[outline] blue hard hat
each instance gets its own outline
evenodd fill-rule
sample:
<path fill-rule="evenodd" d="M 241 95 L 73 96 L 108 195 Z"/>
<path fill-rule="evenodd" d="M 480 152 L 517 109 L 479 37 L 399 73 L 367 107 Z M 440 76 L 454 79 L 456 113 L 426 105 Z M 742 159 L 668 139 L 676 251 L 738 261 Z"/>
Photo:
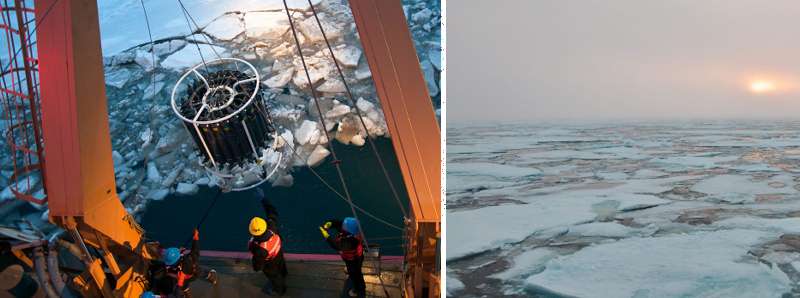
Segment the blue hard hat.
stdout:
<path fill-rule="evenodd" d="M 359 226 L 358 222 L 355 218 L 351 217 L 346 217 L 343 221 L 343 229 L 348 232 L 355 235 L 359 233 Z"/>
<path fill-rule="evenodd" d="M 166 249 L 163 256 L 164 261 L 166 265 L 171 266 L 177 263 L 181 256 L 180 250 L 179 249 L 175 247 L 171 247 L 171 248 Z"/>
<path fill-rule="evenodd" d="M 156 298 L 156 296 L 153 292 L 149 291 L 145 291 L 147 292 L 142 293 L 140 297 L 141 298 Z"/>

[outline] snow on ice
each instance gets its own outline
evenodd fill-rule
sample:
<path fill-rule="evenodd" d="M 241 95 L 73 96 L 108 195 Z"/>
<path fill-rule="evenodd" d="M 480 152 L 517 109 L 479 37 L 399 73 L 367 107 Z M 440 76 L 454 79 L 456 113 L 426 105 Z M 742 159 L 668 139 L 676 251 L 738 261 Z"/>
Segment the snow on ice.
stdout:
<path fill-rule="evenodd" d="M 797 189 L 789 188 L 779 189 L 769 186 L 768 181 L 754 182 L 753 177 L 742 175 L 720 175 L 702 181 L 694 185 L 692 190 L 703 193 L 710 194 L 711 198 L 734 203 L 740 203 L 748 201 L 754 201 L 758 195 L 768 194 L 797 193 Z"/>
<path fill-rule="evenodd" d="M 800 291 L 800 244 L 800 222 L 795 214 L 800 208 L 800 159 L 800 138 L 795 137 L 800 125 L 794 122 L 722 121 L 701 123 L 652 124 L 648 123 L 562 125 L 506 123 L 498 124 L 448 125 L 447 188 L 448 243 L 447 252 L 447 269 L 460 280 L 471 281 L 447 290 L 451 295 L 467 297 L 493 296 L 499 293 L 523 296 L 594 297 L 603 292 L 603 297 L 782 297 Z"/>
<path fill-rule="evenodd" d="M 518 255 L 513 257 L 512 266 L 504 271 L 490 276 L 494 278 L 503 280 L 507 279 L 524 277 L 533 273 L 537 273 L 544 269 L 544 263 L 560 255 L 555 251 L 548 248 L 536 248 L 538 249 L 527 250 Z"/>
<path fill-rule="evenodd" d="M 447 285 L 447 294 L 451 294 L 464 288 L 464 284 L 459 280 L 455 277 L 453 273 L 448 272 L 446 281 Z"/>
<path fill-rule="evenodd" d="M 202 44 L 192 44 L 184 47 L 180 50 L 170 55 L 161 63 L 163 67 L 180 71 L 199 64 L 204 61 L 208 61 L 222 57 L 230 57 L 225 48 L 217 46 Z M 200 50 L 198 52 L 198 46 Z"/>
<path fill-rule="evenodd" d="M 458 240 L 459 246 L 448 246 L 447 257 L 449 261 L 521 241 L 528 237 L 544 230 L 590 222 L 597 218 L 606 218 L 622 211 L 664 204 L 669 201 L 646 195 L 636 194 L 640 191 L 663 189 L 664 179 L 653 181 L 640 181 L 608 189 L 598 190 L 579 190 L 558 192 L 531 198 L 518 198 L 522 204 L 513 204 L 470 210 L 448 212 L 448 223 L 457 226 L 467 225 L 475 228 L 469 229 L 456 229 L 448 230 L 448 236 Z M 477 226 L 469 224 L 476 218 L 490 219 Z M 609 212 L 596 206 L 610 205 Z M 483 237 L 467 237 L 476 233 Z"/>
<path fill-rule="evenodd" d="M 746 230 L 728 230 L 715 232 L 700 232 L 684 235 L 673 235 L 651 238 L 630 238 L 611 243 L 588 247 L 574 254 L 548 261 L 543 272 L 525 279 L 526 285 L 535 292 L 581 297 L 592 297 L 601 292 L 604 297 L 709 297 L 778 297 L 789 290 L 790 281 L 784 273 L 747 256 L 749 248 L 777 234 Z"/>

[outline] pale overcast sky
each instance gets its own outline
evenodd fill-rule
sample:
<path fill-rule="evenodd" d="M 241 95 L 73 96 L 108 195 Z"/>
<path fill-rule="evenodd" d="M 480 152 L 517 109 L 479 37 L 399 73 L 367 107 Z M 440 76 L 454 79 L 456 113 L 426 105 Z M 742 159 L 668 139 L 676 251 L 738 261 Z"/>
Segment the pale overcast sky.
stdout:
<path fill-rule="evenodd" d="M 479 120 L 630 119 L 717 118 L 800 118 L 800 0 L 672 0 L 652 1 L 630 0 L 455 0 L 447 1 L 447 122 L 459 122 Z"/>

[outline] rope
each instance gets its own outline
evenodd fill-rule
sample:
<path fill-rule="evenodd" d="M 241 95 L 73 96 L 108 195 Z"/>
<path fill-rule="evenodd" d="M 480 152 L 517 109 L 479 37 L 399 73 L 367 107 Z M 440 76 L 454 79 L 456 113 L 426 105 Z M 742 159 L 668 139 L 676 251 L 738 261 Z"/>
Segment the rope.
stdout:
<path fill-rule="evenodd" d="M 224 191 L 220 188 L 219 192 L 216 195 L 212 202 L 206 210 L 203 216 L 200 220 L 196 226 L 196 229 L 199 230 L 201 226 L 207 218 L 213 208 L 216 204 L 218 200 L 221 196 L 223 192 Z M 192 235 L 185 241 L 183 247 L 185 247 L 189 244 L 193 237 L 194 236 Z M 193 234 L 193 230 L 192 233 Z"/>
<path fill-rule="evenodd" d="M 392 181 L 374 142 L 374 141 L 368 130 L 360 110 L 357 105 L 354 97 L 338 62 L 335 58 L 334 52 L 320 20 L 319 19 L 314 5 L 311 0 L 308 0 L 310 7 L 331 56 L 331 59 L 334 64 L 347 93 L 351 105 L 355 108 L 362 127 L 367 135 L 367 139 L 374 155 L 375 155 L 387 182 L 399 207 L 406 218 L 408 217 L 407 211 L 401 201 L 393 182 Z"/>
<path fill-rule="evenodd" d="M 198 230 L 207 218 L 213 208 L 216 204 L 218 200 L 223 192 L 221 188 L 215 197 L 196 226 Z M 354 207 L 363 213 L 372 218 L 390 227 L 403 231 L 403 229 L 384 220 L 380 218 L 358 206 L 354 204 Z M 336 194 L 343 199 L 342 195 L 339 193 L 329 184 L 312 168 L 308 166 L 312 173 L 330 189 Z M 401 237 L 393 236 L 388 236 L 390 237 L 385 237 L 373 238 L 376 239 L 400 239 L 404 237 L 400 236 Z M 193 237 L 189 237 L 189 239 L 184 242 L 184 247 L 188 245 L 192 238 Z M 292 146 L 289 146 L 295 156 L 300 156 L 296 152 Z"/>
<path fill-rule="evenodd" d="M 182 9 L 182 12 L 188 28 L 189 28 L 189 36 L 194 35 L 195 31 L 192 27 L 190 22 L 189 19 L 190 16 L 188 11 L 185 7 L 181 0 L 177 0 Z M 197 42 L 193 42 L 195 45 L 197 49 L 203 65 L 207 76 L 209 73 L 208 68 L 204 57 L 198 43 Z M 211 46 L 213 50 L 213 45 L 208 45 Z"/>
<path fill-rule="evenodd" d="M 194 25 L 196 29 L 197 32 L 200 32 L 200 27 L 197 23 L 195 19 L 193 17 L 188 11 L 183 4 L 182 1 L 178 0 L 179 4 L 181 5 L 182 9 Z M 203 34 L 200 34 L 206 41 L 211 47 L 212 50 L 217 57 L 218 59 L 222 57 L 221 56 L 216 50 L 213 46 L 213 44 L 207 35 L 206 35 L 204 31 Z M 190 34 L 194 35 L 193 34 L 194 30 Z M 238 71 L 238 64 L 236 64 L 237 68 Z"/>
<path fill-rule="evenodd" d="M 148 34 L 150 42 L 150 46 L 152 65 L 151 82 L 153 90 L 153 97 L 152 102 L 151 111 L 155 109 L 157 102 L 157 95 L 158 91 L 156 89 L 156 75 L 157 71 L 156 64 L 156 58 L 154 45 L 155 45 L 152 35 L 149 19 L 145 5 L 144 0 L 140 0 L 145 19 Z M 151 123 L 151 130 L 155 125 L 155 119 L 152 119 L 150 125 Z"/>
<path fill-rule="evenodd" d="M 286 0 L 283 0 L 283 2 L 286 13 L 297 48 L 306 76 L 320 119 L 325 134 L 328 142 L 333 142 L 329 135 L 320 106 L 318 97 L 314 89 L 306 63 L 303 55 L 302 50 L 296 30 L 293 19 L 290 13 Z M 362 239 L 365 247 L 369 247 L 368 242 L 352 201 L 344 176 L 341 169 L 340 162 L 337 157 L 333 146 L 331 144 L 330 149 L 333 159 L 333 163 L 335 167 L 349 204 L 353 215 L 357 222 Z"/>
<path fill-rule="evenodd" d="M 358 221 L 360 233 L 364 240 L 364 244 L 368 247 L 368 243 L 356 211 L 357 209 L 366 215 L 381 223 L 398 230 L 403 231 L 404 229 L 378 217 L 353 203 L 336 154 L 331 145 L 331 151 L 337 173 L 346 195 L 343 195 L 334 188 L 320 175 L 311 167 L 307 165 L 309 169 L 322 183 L 339 197 L 348 203 L 354 216 Z M 387 171 L 372 139 L 368 132 L 364 121 L 357 107 L 349 86 L 345 85 L 350 97 L 351 104 L 356 107 L 362 126 L 367 134 L 372 149 L 378 160 L 384 174 L 389 184 L 394 196 L 404 215 L 407 216 L 406 210 L 402 205 L 396 191 L 396 189 L 390 179 Z M 313 88 L 307 66 L 302 52 L 294 23 L 285 0 L 284 1 L 284 7 L 291 26 L 293 36 L 295 40 L 310 88 L 321 119 L 324 119 L 319 103 L 319 99 Z M 200 29 L 194 18 L 190 14 L 181 0 L 177 0 L 182 10 L 186 23 L 191 35 L 195 34 L 196 30 Z M 198 230 L 205 220 L 221 195 L 222 191 L 221 189 L 197 225 Z M 154 56 L 153 41 L 150 31 L 149 21 L 145 9 L 145 17 L 148 27 L 148 31 L 150 38 L 152 55 Z M 194 43 L 197 49 L 201 59 L 207 72 L 206 62 L 198 43 Z M 322 120 L 322 124 L 326 137 L 329 142 L 332 140 L 328 132 L 326 123 Z M 333 59 L 340 76 L 344 83 L 344 76 L 335 58 Z M 292 145 L 287 144 L 295 157 L 300 157 Z M 323 36 L 333 57 L 332 49 L 323 30 Z M 207 36 L 200 34 L 210 46 L 212 43 Z M 313 11 L 321 30 L 321 25 L 315 11 Z M 220 58 L 219 53 L 212 47 L 212 51 Z M 143 0 L 140 1 L 144 11 L 144 5 Z M 191 236 L 185 243 L 188 244 L 191 240 Z M 192 29 L 192 22 L 197 29 Z"/>
<path fill-rule="evenodd" d="M 352 106 L 356 109 L 356 113 L 364 130 L 373 153 L 376 157 L 386 180 L 392 192 L 394 197 L 405 218 L 409 217 L 398 195 L 394 185 L 382 160 L 370 135 L 364 120 L 358 107 L 344 75 L 338 62 L 335 58 L 335 55 L 313 4 L 311 0 L 308 1 L 314 17 L 317 23 L 326 45 L 331 55 L 331 59 L 334 64 L 348 95 L 349 100 Z M 390 297 L 381 275 L 378 276 L 379 281 L 386 297 Z M 324 126 L 324 120 L 320 110 L 320 118 Z M 319 111 L 319 105 L 317 102 L 317 108 Z M 313 94 L 313 86 L 310 86 L 312 89 Z M 327 129 L 326 131 L 326 138 L 327 136 Z"/>

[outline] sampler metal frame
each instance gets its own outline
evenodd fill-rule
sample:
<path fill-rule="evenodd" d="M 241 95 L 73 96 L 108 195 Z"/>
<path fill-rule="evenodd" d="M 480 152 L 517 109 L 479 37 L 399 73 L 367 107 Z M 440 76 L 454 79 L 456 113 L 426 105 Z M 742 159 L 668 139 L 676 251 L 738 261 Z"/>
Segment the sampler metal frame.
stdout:
<path fill-rule="evenodd" d="M 212 124 L 221 122 L 229 119 L 246 109 L 252 102 L 260 90 L 260 83 L 257 83 L 253 92 L 244 105 L 232 113 L 217 119 L 207 120 L 198 120 L 199 116 L 203 113 L 205 108 L 208 107 L 210 112 L 223 109 L 231 104 L 238 93 L 233 88 L 226 86 L 210 86 L 207 79 L 196 69 L 202 67 L 206 67 L 223 64 L 226 62 L 232 62 L 238 67 L 238 63 L 244 64 L 253 72 L 254 77 L 238 81 L 231 87 L 235 87 L 240 84 L 254 81 L 260 82 L 260 76 L 256 68 L 251 64 L 241 59 L 235 58 L 219 58 L 210 61 L 197 64 L 185 72 L 176 83 L 171 94 L 171 105 L 174 112 L 184 121 L 194 124 Z M 193 119 L 186 118 L 179 110 L 176 103 L 176 94 L 181 84 L 190 74 L 194 74 L 208 87 L 202 97 L 202 106 Z M 211 107 L 207 102 L 207 97 L 216 90 L 225 88 L 231 94 L 229 99 L 224 105 L 217 107 Z"/>
<path fill-rule="evenodd" d="M 208 158 L 211 166 L 200 161 L 202 166 L 213 175 L 222 179 L 236 179 L 237 175 L 223 173 L 220 168 L 221 165 L 216 162 L 210 149 L 200 129 L 199 125 L 217 124 L 228 120 L 240 113 L 252 105 L 261 90 L 260 76 L 256 68 L 250 63 L 244 60 L 236 58 L 220 58 L 197 64 L 185 72 L 176 82 L 171 94 L 171 106 L 173 111 L 179 118 L 193 127 Z M 202 106 L 191 119 L 182 114 L 177 103 L 177 95 L 182 84 L 192 73 L 206 85 L 206 90 L 202 97 Z M 235 82 L 232 86 L 211 86 L 208 80 L 197 70 L 202 67 L 207 71 L 208 67 L 227 64 L 233 63 L 238 71 L 240 62 L 253 72 L 253 77 Z M 237 110 L 220 118 L 207 120 L 198 120 L 205 111 L 212 112 L 225 109 L 233 103 L 235 98 L 239 94 L 236 90 L 237 85 L 249 82 L 257 82 L 252 93 L 245 103 Z M 272 131 L 272 145 L 268 148 L 273 148 L 278 154 L 278 159 L 271 170 L 263 168 L 265 174 L 258 182 L 240 187 L 230 187 L 234 191 L 241 191 L 250 189 L 258 186 L 269 180 L 277 171 L 283 158 L 283 153 L 278 151 L 277 145 L 279 136 L 276 131 Z M 255 159 L 256 166 L 266 166 L 265 161 L 259 159 L 258 146 L 254 143 L 253 138 L 244 120 L 239 124 L 241 124 Z M 231 94 L 225 104 L 215 107 L 207 103 L 208 96 L 221 89 Z M 227 183 L 236 183 L 232 181 Z"/>

